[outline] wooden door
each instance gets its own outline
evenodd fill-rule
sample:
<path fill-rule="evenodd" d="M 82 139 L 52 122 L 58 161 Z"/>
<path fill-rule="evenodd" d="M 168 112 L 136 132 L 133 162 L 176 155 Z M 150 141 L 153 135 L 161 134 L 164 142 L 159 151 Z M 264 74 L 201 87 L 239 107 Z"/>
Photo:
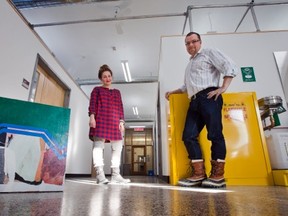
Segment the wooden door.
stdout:
<path fill-rule="evenodd" d="M 62 107 L 64 106 L 65 98 L 65 90 L 61 85 L 57 83 L 57 81 L 52 78 L 43 68 L 38 65 L 37 67 L 38 79 L 36 90 L 35 99 L 34 101 L 39 103 Z"/>

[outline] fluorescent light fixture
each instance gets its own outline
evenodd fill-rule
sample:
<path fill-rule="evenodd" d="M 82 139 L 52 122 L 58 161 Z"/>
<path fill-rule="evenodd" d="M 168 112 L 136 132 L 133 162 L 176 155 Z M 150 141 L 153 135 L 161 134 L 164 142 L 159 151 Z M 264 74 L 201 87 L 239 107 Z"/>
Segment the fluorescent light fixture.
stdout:
<path fill-rule="evenodd" d="M 122 68 L 124 73 L 125 80 L 126 82 L 130 82 L 132 81 L 131 76 L 130 70 L 129 67 L 128 62 L 126 59 L 125 61 L 121 61 Z"/>
<path fill-rule="evenodd" d="M 138 115 L 138 110 L 137 106 L 133 107 L 132 107 L 134 115 Z"/>
<path fill-rule="evenodd" d="M 129 128 L 146 128 L 146 126 L 140 126 L 142 125 L 138 126 L 129 126 Z"/>

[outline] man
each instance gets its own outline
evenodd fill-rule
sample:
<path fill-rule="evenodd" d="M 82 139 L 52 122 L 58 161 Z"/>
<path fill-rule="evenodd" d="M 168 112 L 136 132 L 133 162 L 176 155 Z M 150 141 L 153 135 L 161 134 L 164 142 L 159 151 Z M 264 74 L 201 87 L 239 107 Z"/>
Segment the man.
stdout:
<path fill-rule="evenodd" d="M 201 48 L 202 43 L 200 35 L 195 32 L 189 32 L 185 38 L 186 51 L 191 55 L 190 60 L 185 70 L 184 85 L 180 88 L 170 92 L 166 92 L 165 96 L 168 101 L 170 94 L 187 92 L 188 96 L 191 101 L 187 113 L 186 120 L 182 137 L 188 154 L 188 158 L 191 160 L 192 176 L 188 178 L 179 180 L 178 184 L 181 186 L 199 186 L 213 188 L 226 187 L 224 176 L 224 169 L 226 153 L 226 146 L 224 137 L 222 131 L 222 107 L 223 103 L 222 94 L 226 91 L 232 80 L 236 76 L 237 70 L 235 65 L 231 60 L 218 50 L 207 48 Z M 207 179 L 206 175 L 204 161 L 198 139 L 200 133 L 205 125 L 208 133 L 208 140 L 212 141 L 211 152 L 211 163 L 212 167 L 210 175 Z M 221 86 L 219 86 L 221 74 L 223 75 L 223 81 Z"/>

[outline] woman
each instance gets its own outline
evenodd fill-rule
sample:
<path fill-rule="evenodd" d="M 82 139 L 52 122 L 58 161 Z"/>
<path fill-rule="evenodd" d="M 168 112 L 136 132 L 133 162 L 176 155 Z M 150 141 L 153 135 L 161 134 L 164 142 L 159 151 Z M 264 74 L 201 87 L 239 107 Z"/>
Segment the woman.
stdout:
<path fill-rule="evenodd" d="M 122 100 L 120 91 L 111 87 L 112 79 L 112 70 L 106 65 L 102 65 L 99 70 L 98 77 L 102 81 L 102 86 L 95 87 L 91 93 L 90 99 L 89 112 L 90 119 L 89 122 L 90 129 L 89 133 L 89 137 L 93 142 L 93 161 L 96 172 L 97 184 L 106 184 L 110 182 L 106 178 L 103 170 L 104 162 L 103 153 L 105 141 L 110 140 L 112 152 L 111 165 L 112 172 L 111 179 L 111 183 L 129 183 L 131 179 L 124 179 L 120 174 L 120 168 L 121 154 L 123 145 L 122 138 L 122 134 L 124 131 L 124 114 Z"/>

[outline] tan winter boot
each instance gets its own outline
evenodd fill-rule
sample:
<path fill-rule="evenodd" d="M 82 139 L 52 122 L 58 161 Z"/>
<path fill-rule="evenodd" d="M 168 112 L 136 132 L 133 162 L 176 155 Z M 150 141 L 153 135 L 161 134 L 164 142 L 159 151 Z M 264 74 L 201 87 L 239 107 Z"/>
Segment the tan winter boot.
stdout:
<path fill-rule="evenodd" d="M 131 182 L 130 179 L 125 179 L 121 176 L 120 171 L 120 169 L 116 167 L 113 167 L 112 170 L 111 183 L 118 183 L 122 184 L 120 183 L 125 184 Z"/>
<path fill-rule="evenodd" d="M 193 186 L 197 186 L 201 185 L 202 181 L 207 177 L 206 174 L 205 170 L 204 161 L 205 160 L 201 159 L 199 160 L 192 160 L 191 162 L 192 172 L 192 176 L 188 178 L 184 179 L 180 179 L 178 182 L 178 185 L 181 186 L 189 187 Z"/>
<path fill-rule="evenodd" d="M 110 182 L 108 181 L 110 180 L 106 179 L 105 174 L 103 168 L 103 166 L 97 166 L 99 167 L 95 167 L 96 171 L 96 176 L 97 184 L 107 184 Z"/>
<path fill-rule="evenodd" d="M 217 161 L 215 160 L 211 160 L 211 165 L 212 167 L 210 177 L 205 180 L 202 183 L 202 187 L 211 188 L 222 188 L 226 187 L 226 183 L 224 177 L 224 171 L 225 161 L 223 160 L 217 159 Z"/>

